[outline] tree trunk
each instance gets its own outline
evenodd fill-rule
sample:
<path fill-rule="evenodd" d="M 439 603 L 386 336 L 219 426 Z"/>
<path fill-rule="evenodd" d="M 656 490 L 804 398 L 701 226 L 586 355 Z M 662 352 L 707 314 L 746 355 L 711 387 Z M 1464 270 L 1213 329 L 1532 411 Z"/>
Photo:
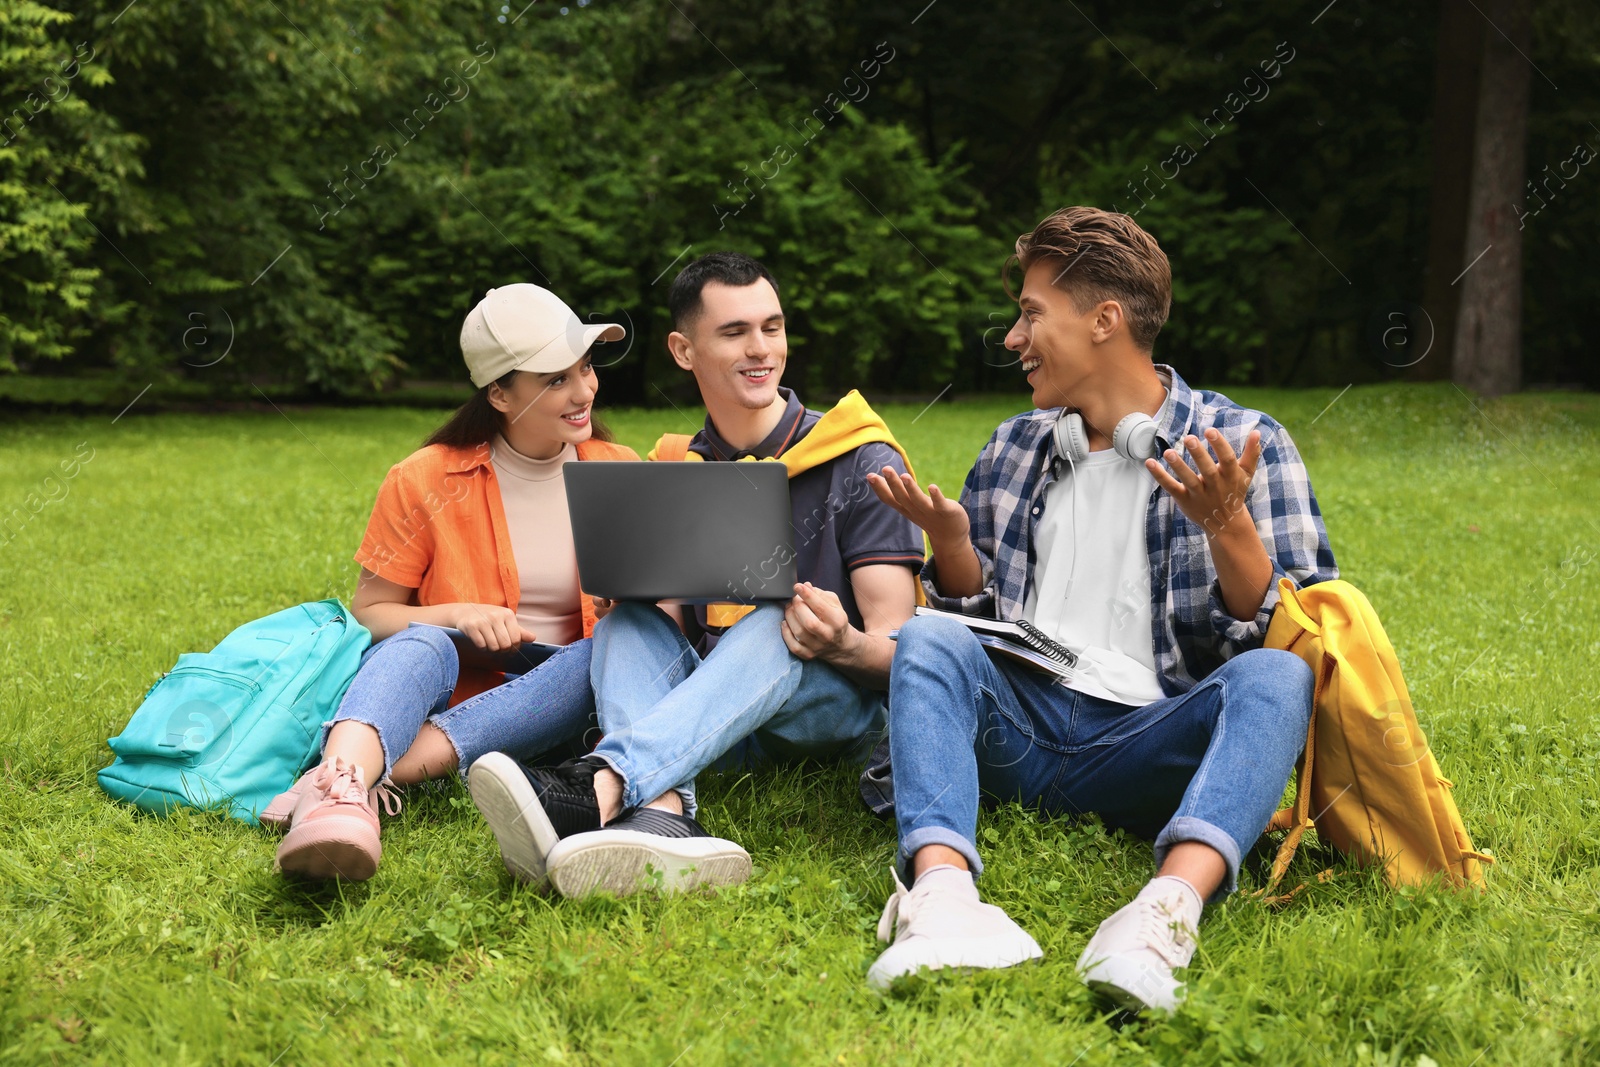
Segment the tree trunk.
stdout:
<path fill-rule="evenodd" d="M 1496 396 L 1520 389 L 1521 365 L 1522 241 L 1515 205 L 1522 201 L 1530 77 L 1531 0 L 1498 0 L 1485 4 L 1485 14 L 1491 24 L 1486 31 L 1481 71 L 1467 235 L 1461 262 L 1460 303 L 1455 333 L 1453 380 L 1462 387 L 1485 396 Z"/>
<path fill-rule="evenodd" d="M 1423 305 L 1432 324 L 1432 345 L 1425 356 L 1404 370 L 1409 380 L 1441 380 L 1450 377 L 1460 288 L 1450 284 L 1462 268 L 1460 253 L 1465 244 L 1481 62 L 1485 32 L 1493 33 L 1467 0 L 1441 0 L 1435 71 L 1435 90 L 1432 117 L 1432 172 L 1430 186 L 1429 244 L 1425 271 Z"/>

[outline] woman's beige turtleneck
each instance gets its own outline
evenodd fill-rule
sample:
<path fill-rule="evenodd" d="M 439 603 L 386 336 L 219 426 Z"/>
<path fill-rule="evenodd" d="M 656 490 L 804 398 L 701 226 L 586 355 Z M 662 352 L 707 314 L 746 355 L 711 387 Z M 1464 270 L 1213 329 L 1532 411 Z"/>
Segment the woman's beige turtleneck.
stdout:
<path fill-rule="evenodd" d="M 561 466 L 576 459 L 575 447 L 568 443 L 554 458 L 539 461 L 515 451 L 500 434 L 492 441 L 492 460 L 497 477 L 520 585 L 519 621 L 542 642 L 565 645 L 582 637 L 581 596 L 574 545 Z"/>

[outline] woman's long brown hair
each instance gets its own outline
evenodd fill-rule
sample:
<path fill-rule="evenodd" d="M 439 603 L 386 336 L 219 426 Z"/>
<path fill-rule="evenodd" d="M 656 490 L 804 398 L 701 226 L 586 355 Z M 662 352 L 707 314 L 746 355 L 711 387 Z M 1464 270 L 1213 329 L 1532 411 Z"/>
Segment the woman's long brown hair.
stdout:
<path fill-rule="evenodd" d="M 489 386 L 483 386 L 443 424 L 424 441 L 423 447 L 439 444 L 459 448 L 472 448 L 489 442 L 504 430 L 504 417 L 488 400 Z M 592 438 L 603 442 L 614 442 L 614 436 L 594 415 L 591 408 Z M 503 389 L 510 389 L 520 371 L 513 370 L 495 381 Z"/>

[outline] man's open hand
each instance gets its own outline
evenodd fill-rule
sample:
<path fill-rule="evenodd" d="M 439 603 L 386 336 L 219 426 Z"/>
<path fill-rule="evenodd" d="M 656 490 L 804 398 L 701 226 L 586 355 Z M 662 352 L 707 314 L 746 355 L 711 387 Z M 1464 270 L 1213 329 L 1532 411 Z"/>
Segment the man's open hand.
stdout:
<path fill-rule="evenodd" d="M 886 465 L 881 473 L 867 473 L 866 480 L 880 500 L 927 532 L 934 545 L 962 543 L 966 541 L 970 528 L 969 516 L 959 502 L 946 498 L 936 485 L 931 485 L 925 493 L 910 474 L 898 472 Z"/>
<path fill-rule="evenodd" d="M 1145 465 L 1155 479 L 1172 497 L 1182 513 L 1205 530 L 1208 538 L 1215 538 L 1234 516 L 1244 512 L 1247 491 L 1261 456 L 1260 430 L 1252 430 L 1247 438 L 1244 458 L 1239 458 L 1223 435 L 1215 427 L 1205 430 L 1205 439 L 1216 452 L 1215 460 L 1203 441 L 1190 434 L 1181 442 L 1188 451 L 1192 467 L 1176 449 L 1167 449 L 1165 456 L 1177 477 L 1163 470 L 1156 459 L 1146 459 Z"/>
<path fill-rule="evenodd" d="M 849 619 L 837 595 L 831 591 L 817 588 L 810 583 L 796 583 L 794 596 L 788 604 L 780 627 L 783 639 L 791 652 L 802 660 L 831 659 L 843 653 L 853 632 Z"/>

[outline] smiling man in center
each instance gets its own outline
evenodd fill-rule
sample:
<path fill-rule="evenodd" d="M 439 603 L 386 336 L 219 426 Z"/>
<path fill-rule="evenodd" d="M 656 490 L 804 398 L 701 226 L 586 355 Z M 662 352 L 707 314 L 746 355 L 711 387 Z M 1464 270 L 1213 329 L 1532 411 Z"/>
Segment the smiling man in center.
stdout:
<path fill-rule="evenodd" d="M 526 797 L 514 816 L 489 816 L 509 869 L 519 877 L 542 871 L 565 896 L 634 891 L 655 872 L 663 889 L 738 882 L 750 873 L 750 857 L 734 843 L 707 835 L 694 819 L 694 777 L 703 770 L 812 759 L 863 759 L 882 730 L 893 643 L 887 635 L 912 616 L 925 552 L 921 530 L 872 492 L 867 476 L 884 469 L 909 474 L 905 454 L 877 414 L 853 390 L 825 414 L 807 408 L 780 382 L 787 356 L 785 320 L 776 282 L 765 266 L 745 254 L 712 252 L 683 268 L 667 296 L 675 328 L 667 342 L 674 362 L 694 376 L 708 414 L 698 434 L 662 436 L 650 459 L 703 461 L 776 460 L 788 468 L 796 584 L 792 600 L 763 606 L 699 605 L 682 626 L 657 605 L 630 602 L 614 605 L 596 627 L 592 675 L 603 738 L 592 754 L 554 768 L 517 768 L 498 762 L 506 790 Z M 756 568 L 769 560 L 773 546 L 751 546 Z"/>

